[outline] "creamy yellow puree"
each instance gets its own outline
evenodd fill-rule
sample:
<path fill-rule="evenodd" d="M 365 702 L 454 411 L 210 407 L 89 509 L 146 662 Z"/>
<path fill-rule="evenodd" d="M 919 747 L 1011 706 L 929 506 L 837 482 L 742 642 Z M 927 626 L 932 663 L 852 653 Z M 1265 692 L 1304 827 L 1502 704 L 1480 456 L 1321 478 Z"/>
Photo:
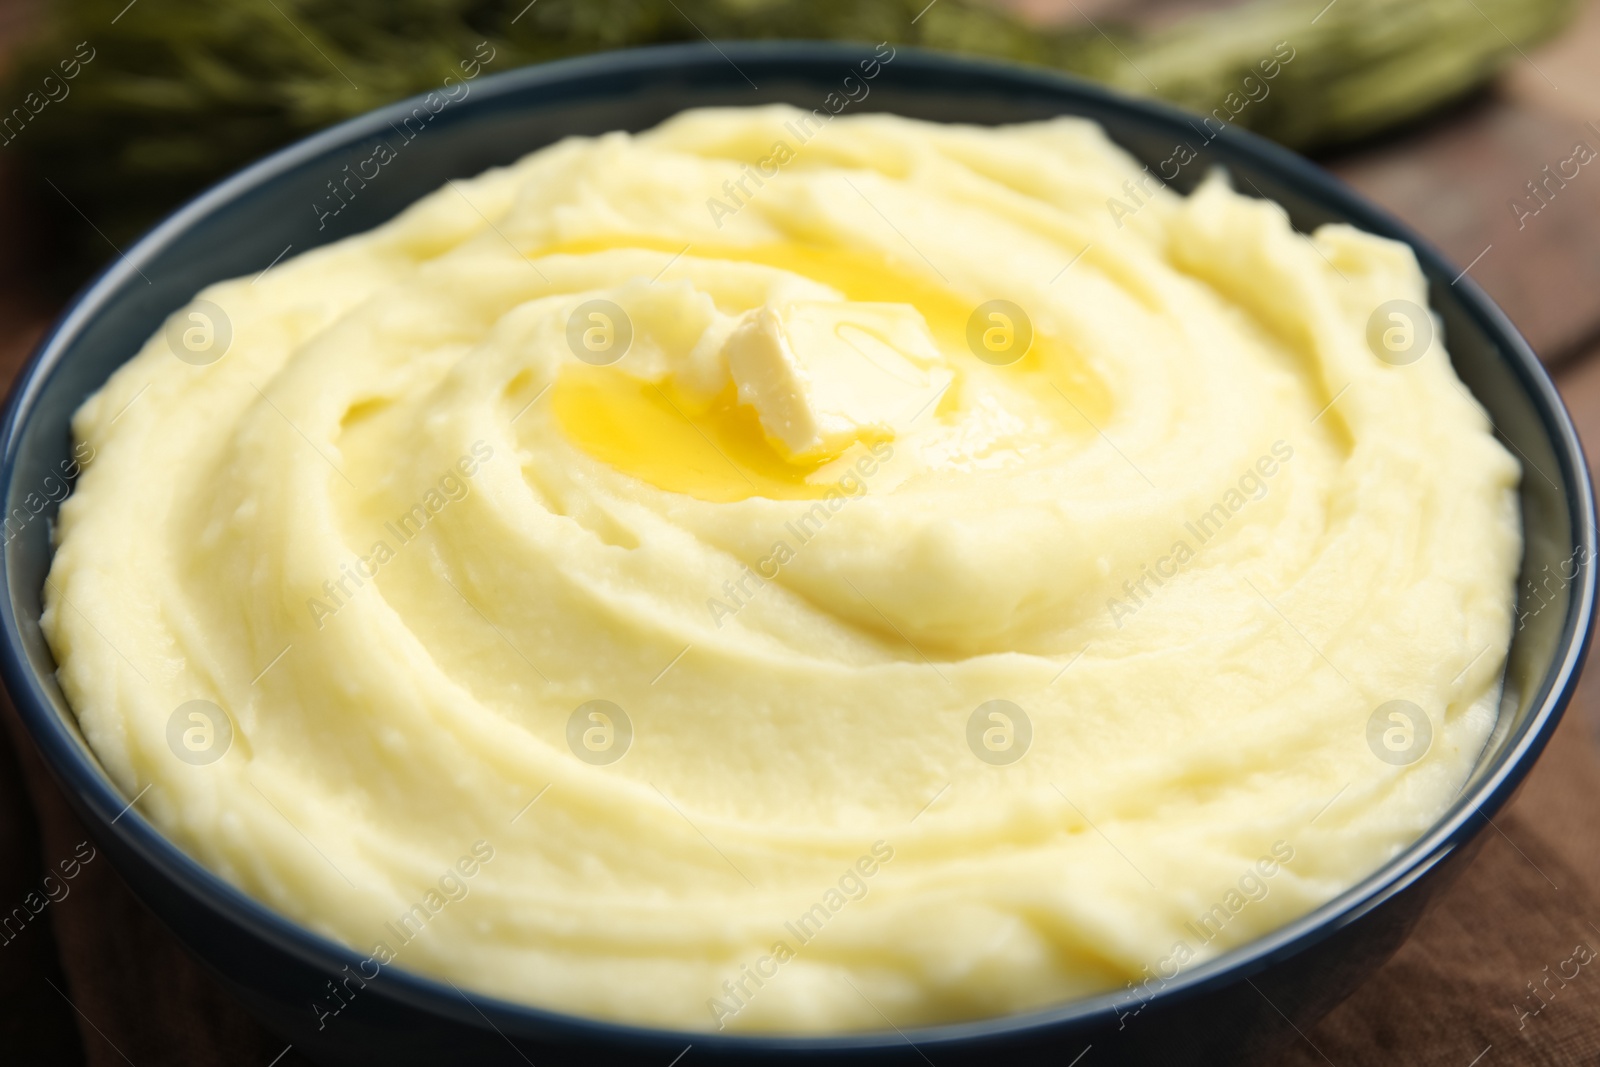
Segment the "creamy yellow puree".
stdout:
<path fill-rule="evenodd" d="M 427 197 L 387 225 L 207 289 L 78 411 L 74 430 L 96 455 L 63 508 L 44 625 L 87 740 L 139 809 L 203 863 L 281 913 L 390 965 L 550 1009 L 686 1029 L 824 1031 L 918 1025 L 1006 1013 L 1105 990 L 1143 998 L 1177 975 L 1330 899 L 1423 833 L 1460 787 L 1493 725 L 1520 548 L 1515 463 L 1497 443 L 1427 320 L 1378 326 L 1432 335 L 1410 361 L 1379 358 L 1367 335 L 1375 308 L 1427 296 L 1409 249 L 1338 224 L 1301 236 L 1276 205 L 1238 194 L 1217 174 L 1187 199 L 1151 185 L 1093 123 L 1069 118 L 992 130 L 871 115 L 820 121 L 777 107 L 689 112 L 643 134 L 570 139 Z M 308 990 L 308 1004 L 333 1023 L 339 1000 Z"/>

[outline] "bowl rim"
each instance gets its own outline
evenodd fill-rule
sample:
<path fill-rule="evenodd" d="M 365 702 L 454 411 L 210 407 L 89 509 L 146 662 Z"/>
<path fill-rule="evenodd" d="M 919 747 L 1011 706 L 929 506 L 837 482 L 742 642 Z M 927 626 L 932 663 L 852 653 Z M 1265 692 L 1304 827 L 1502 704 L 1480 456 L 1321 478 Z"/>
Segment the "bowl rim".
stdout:
<path fill-rule="evenodd" d="M 1430 278 L 1454 277 L 1461 309 L 1492 342 L 1521 386 L 1549 436 L 1567 498 L 1574 545 L 1587 554 L 1571 590 L 1554 661 L 1539 680 L 1535 707 L 1482 779 L 1462 792 L 1430 829 L 1369 875 L 1311 912 L 1180 973 L 1139 1004 L 1175 1003 L 1251 976 L 1318 943 L 1390 900 L 1476 835 L 1517 789 L 1549 739 L 1572 695 L 1594 625 L 1596 530 L 1594 491 L 1580 440 L 1550 376 L 1520 333 L 1475 282 L 1419 235 L 1306 158 L 1230 123 L 1209 142 L 1246 158 L 1363 229 L 1407 243 Z M 26 730 L 64 791 L 97 837 L 110 836 L 211 912 L 302 963 L 331 975 L 367 957 L 274 911 L 200 864 L 160 832 L 113 783 L 73 725 L 59 716 L 29 660 L 9 587 L 11 549 L 0 544 L 8 595 L 0 598 L 0 677 Z M 459 989 L 446 980 L 385 963 L 376 989 L 397 1003 L 472 1026 L 485 1022 L 517 1034 L 675 1049 L 685 1041 L 724 1053 L 866 1051 L 909 1044 L 918 1049 L 1008 1037 L 1121 1016 L 1129 1005 L 1127 987 L 1011 1014 L 959 1022 L 856 1032 L 725 1032 L 652 1026 L 577 1015 Z M 92 277 L 58 316 L 13 381 L 0 423 L 0 485 L 8 500 L 17 476 L 19 442 L 40 394 L 86 325 L 139 270 L 194 223 L 315 157 L 369 137 L 419 106 L 425 93 L 367 112 L 289 144 L 218 182 L 176 209 Z M 482 77 L 475 86 L 478 104 L 599 75 L 661 78 L 691 67 L 747 64 L 775 71 L 825 62 L 854 62 L 871 54 L 867 44 L 783 40 L 709 41 L 629 48 L 540 63 Z M 1189 125 L 1192 114 L 1158 101 L 1139 99 L 1056 70 L 895 44 L 897 69 L 965 74 L 1000 89 L 1028 90 L 1068 105 L 1074 100 L 1149 122 Z"/>

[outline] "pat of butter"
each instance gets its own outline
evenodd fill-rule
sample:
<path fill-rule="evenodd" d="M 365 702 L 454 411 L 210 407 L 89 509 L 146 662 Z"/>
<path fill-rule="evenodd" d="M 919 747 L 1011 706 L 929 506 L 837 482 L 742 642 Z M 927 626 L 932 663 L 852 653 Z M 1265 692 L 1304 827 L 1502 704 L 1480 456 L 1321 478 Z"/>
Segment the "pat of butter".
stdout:
<path fill-rule="evenodd" d="M 952 379 L 919 311 L 906 304 L 809 301 L 766 305 L 748 312 L 726 342 L 723 352 L 741 402 L 754 408 L 768 438 L 789 460 L 808 461 L 840 454 L 857 441 L 893 438 L 902 432 Z"/>

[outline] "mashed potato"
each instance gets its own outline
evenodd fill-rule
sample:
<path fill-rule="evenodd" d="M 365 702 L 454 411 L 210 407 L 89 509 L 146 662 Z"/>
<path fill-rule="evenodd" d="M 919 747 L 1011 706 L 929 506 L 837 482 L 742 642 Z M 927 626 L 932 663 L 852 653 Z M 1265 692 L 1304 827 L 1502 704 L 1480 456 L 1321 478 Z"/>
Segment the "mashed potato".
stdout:
<path fill-rule="evenodd" d="M 687 1029 L 818 1031 L 902 1027 L 1002 1014 L 1109 989 L 1140 999 L 1199 962 L 1309 911 L 1393 856 L 1435 821 L 1463 782 L 1493 725 L 1520 550 L 1515 464 L 1461 384 L 1427 315 L 1425 283 L 1407 247 L 1336 224 L 1302 236 L 1275 204 L 1237 194 L 1216 174 L 1186 199 L 1157 186 L 1092 123 L 1068 118 L 996 130 L 767 108 L 688 112 L 647 133 L 568 140 L 427 197 L 387 225 L 207 289 L 82 407 L 74 430 L 96 455 L 63 508 L 44 624 L 85 735 L 139 809 L 203 863 L 274 909 L 365 954 L 364 977 L 396 965 L 553 1010 Z M 335 1016 L 341 1000 L 308 990 L 312 1010 Z"/>

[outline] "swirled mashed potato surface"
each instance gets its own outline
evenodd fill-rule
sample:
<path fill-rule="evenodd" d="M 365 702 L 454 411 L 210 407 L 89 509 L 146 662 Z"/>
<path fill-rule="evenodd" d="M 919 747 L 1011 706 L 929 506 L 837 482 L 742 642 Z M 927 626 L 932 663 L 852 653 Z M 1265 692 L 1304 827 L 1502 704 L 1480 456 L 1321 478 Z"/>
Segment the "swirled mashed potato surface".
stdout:
<path fill-rule="evenodd" d="M 1068 118 L 991 130 L 870 115 L 838 119 L 801 145 L 787 108 L 689 111 L 646 133 L 570 139 L 428 196 L 387 224 L 200 293 L 232 328 L 225 356 L 196 366 L 158 335 L 81 408 L 73 427 L 96 455 L 63 508 L 44 625 L 87 740 L 138 808 L 200 861 L 279 912 L 389 964 L 547 1008 L 674 1028 L 815 1031 L 902 1027 L 1001 1014 L 1131 985 L 1140 994 L 1331 899 L 1425 832 L 1461 786 L 1493 726 L 1520 548 L 1515 464 L 1434 340 L 1406 366 L 1376 358 L 1366 336 L 1375 307 L 1427 295 L 1409 249 L 1340 224 L 1299 235 L 1277 205 L 1237 194 L 1216 174 L 1187 199 L 1158 188 L 1131 214 L 1106 208 L 1139 168 L 1092 123 Z M 1382 758 L 1368 723 L 1390 701 L 1408 701 L 1426 721 L 1383 720 L 1384 743 L 1430 736 L 1420 760 Z M 232 733 L 219 759 L 197 757 L 192 730 Z M 226 710 L 222 724 L 192 718 L 193 700 Z"/>

